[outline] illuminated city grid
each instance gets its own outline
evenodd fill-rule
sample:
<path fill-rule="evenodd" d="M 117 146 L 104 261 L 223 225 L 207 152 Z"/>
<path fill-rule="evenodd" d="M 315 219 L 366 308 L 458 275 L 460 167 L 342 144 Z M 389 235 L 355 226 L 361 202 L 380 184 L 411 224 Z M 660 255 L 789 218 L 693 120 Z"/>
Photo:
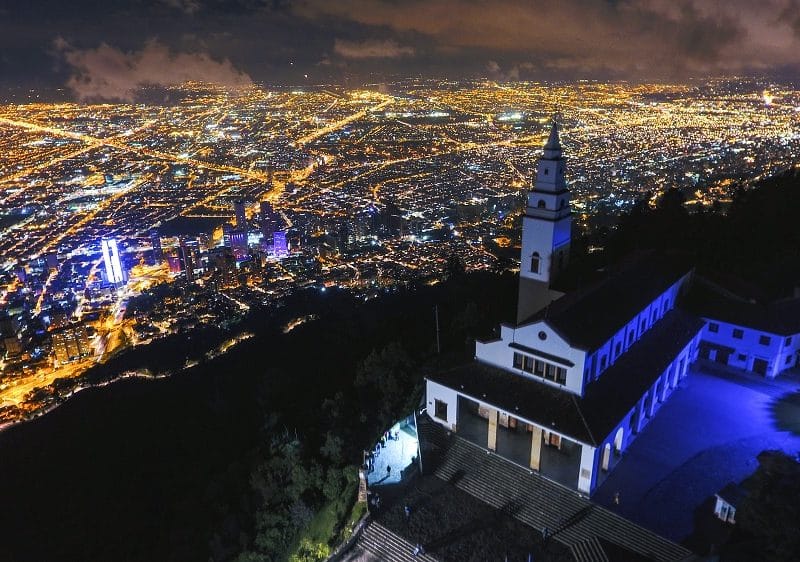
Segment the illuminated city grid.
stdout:
<path fill-rule="evenodd" d="M 683 189 L 691 206 L 726 203 L 737 179 L 755 180 L 788 167 L 800 157 L 800 91 L 752 80 L 720 80 L 692 85 L 565 84 L 405 81 L 377 91 L 320 87 L 303 91 L 227 90 L 191 83 L 174 92 L 183 100 L 171 106 L 119 104 L 8 104 L 0 106 L 0 311 L 16 320 L 5 325 L 6 353 L 2 363 L 1 406 L 23 407 L 32 389 L 47 386 L 56 378 L 73 376 L 114 349 L 144 343 L 194 322 L 233 322 L 255 304 L 264 304 L 299 287 L 348 287 L 369 296 L 393 284 L 442 278 L 448 258 L 456 253 L 469 270 L 498 268 L 515 256 L 519 230 L 515 225 L 551 120 L 555 114 L 561 123 L 577 229 L 587 230 L 611 220 L 644 196 L 654 198 L 670 186 Z M 181 299 L 164 299 L 157 315 L 134 319 L 125 314 L 127 299 L 162 282 L 190 282 L 210 294 L 200 309 Z M 95 355 L 61 364 L 41 331 L 52 332 L 78 322 L 92 333 Z M 246 202 L 249 257 L 242 262 L 218 250 L 227 238 L 222 224 L 234 222 L 233 201 Z M 129 281 L 120 287 L 104 284 L 101 239 L 116 239 Z M 285 237 L 289 254 L 277 259 L 265 232 Z M 153 260 L 151 232 L 157 228 L 166 261 Z M 271 202 L 271 226 L 263 229 L 260 202 Z"/>

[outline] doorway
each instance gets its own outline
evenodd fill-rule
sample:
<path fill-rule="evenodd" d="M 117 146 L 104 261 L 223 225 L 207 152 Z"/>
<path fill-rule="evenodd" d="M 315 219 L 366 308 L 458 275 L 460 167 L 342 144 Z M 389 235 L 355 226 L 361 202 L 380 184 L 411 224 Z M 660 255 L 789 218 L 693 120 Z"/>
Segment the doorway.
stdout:
<path fill-rule="evenodd" d="M 752 367 L 753 372 L 762 376 L 767 376 L 768 363 L 765 359 L 756 358 L 753 362 L 753 369 Z"/>

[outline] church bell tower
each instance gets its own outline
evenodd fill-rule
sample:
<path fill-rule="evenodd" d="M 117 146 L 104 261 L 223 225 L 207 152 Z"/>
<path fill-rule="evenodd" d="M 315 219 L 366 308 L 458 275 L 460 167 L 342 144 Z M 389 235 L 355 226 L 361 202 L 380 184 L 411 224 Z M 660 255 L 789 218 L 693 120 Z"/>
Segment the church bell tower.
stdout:
<path fill-rule="evenodd" d="M 565 179 L 566 162 L 562 154 L 557 122 L 554 120 L 541 157 L 537 165 L 534 189 L 529 192 L 523 222 L 518 310 L 517 319 L 520 323 L 562 295 L 549 287 L 568 262 L 571 232 L 571 212 L 568 188 Z"/>

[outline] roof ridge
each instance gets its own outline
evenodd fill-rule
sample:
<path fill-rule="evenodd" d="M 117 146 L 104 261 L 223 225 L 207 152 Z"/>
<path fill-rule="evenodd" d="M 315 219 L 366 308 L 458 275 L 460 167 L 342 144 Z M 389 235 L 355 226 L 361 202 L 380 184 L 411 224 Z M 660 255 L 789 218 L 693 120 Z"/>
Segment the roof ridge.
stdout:
<path fill-rule="evenodd" d="M 575 394 L 570 393 L 571 398 L 574 404 L 584 426 L 593 444 L 596 446 L 598 445 L 597 441 L 589 426 L 587 421 L 584 416 L 581 410 L 580 405 L 577 401 Z"/>

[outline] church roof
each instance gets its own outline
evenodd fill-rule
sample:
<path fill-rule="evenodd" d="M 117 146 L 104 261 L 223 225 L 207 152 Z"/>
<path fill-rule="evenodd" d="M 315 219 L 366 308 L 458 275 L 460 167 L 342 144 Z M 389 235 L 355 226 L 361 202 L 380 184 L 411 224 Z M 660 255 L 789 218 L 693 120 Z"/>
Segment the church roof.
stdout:
<path fill-rule="evenodd" d="M 430 375 L 429 379 L 453 389 L 474 399 L 487 403 L 583 443 L 598 446 L 637 403 L 645 392 L 700 330 L 705 322 L 681 310 L 672 309 L 595 381 L 589 384 L 583 397 L 530 378 L 476 361 L 451 370 Z"/>
<path fill-rule="evenodd" d="M 704 326 L 704 321 L 681 309 L 673 309 L 667 313 L 594 382 L 590 383 L 586 388 L 582 402 L 584 415 L 595 436 L 602 440 L 636 404 L 638 401 Z"/>
<path fill-rule="evenodd" d="M 681 256 L 653 253 L 635 257 L 604 279 L 583 289 L 568 294 L 558 299 L 521 323 L 522 325 L 544 320 L 572 345 L 588 351 L 598 348 L 634 318 L 651 302 L 691 270 L 689 262 Z"/>
<path fill-rule="evenodd" d="M 443 372 L 429 375 L 428 379 L 453 389 L 476 400 L 490 404 L 512 414 L 516 413 L 521 417 L 585 443 L 593 443 L 593 437 L 582 420 L 578 404 L 579 397 L 571 393 L 474 360 L 474 362 Z"/>
<path fill-rule="evenodd" d="M 683 306 L 699 316 L 766 332 L 787 336 L 800 333 L 800 298 L 796 297 L 768 302 L 759 302 L 742 298 L 703 278 L 698 277 L 683 301 Z"/>

